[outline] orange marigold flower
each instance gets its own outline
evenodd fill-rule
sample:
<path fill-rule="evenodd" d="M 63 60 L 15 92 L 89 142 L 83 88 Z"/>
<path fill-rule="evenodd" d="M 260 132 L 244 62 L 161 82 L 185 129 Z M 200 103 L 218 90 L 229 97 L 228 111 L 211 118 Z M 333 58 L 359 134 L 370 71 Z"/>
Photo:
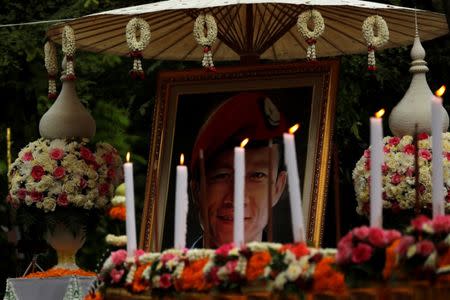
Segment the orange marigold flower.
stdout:
<path fill-rule="evenodd" d="M 126 220 L 126 209 L 124 205 L 120 205 L 118 206 L 114 206 L 109 209 L 108 214 L 110 218 L 119 220 L 124 221 Z"/>
<path fill-rule="evenodd" d="M 338 294 L 342 294 L 345 292 L 346 288 L 345 282 L 343 274 L 335 270 L 332 266 L 335 262 L 335 259 L 330 257 L 325 257 L 320 260 L 316 266 L 314 274 L 313 287 L 313 293 L 322 292 L 326 291 L 331 292 Z"/>
<path fill-rule="evenodd" d="M 103 298 L 102 294 L 98 291 L 94 292 L 96 293 L 88 293 L 84 298 L 84 300 L 103 300 Z"/>
<path fill-rule="evenodd" d="M 72 270 L 68 269 L 54 268 L 56 269 L 51 269 L 44 272 L 37 272 L 31 273 L 23 277 L 26 278 L 45 278 L 53 277 L 74 276 L 96 276 L 96 274 L 92 272 L 85 271 L 81 269 Z"/>
<path fill-rule="evenodd" d="M 256 280 L 262 275 L 263 275 L 265 267 L 271 262 L 271 256 L 268 252 L 264 251 L 265 252 L 257 252 L 252 255 L 249 260 L 247 264 L 246 274 L 247 280 L 252 281 Z"/>
<path fill-rule="evenodd" d="M 398 256 L 397 251 L 398 246 L 400 242 L 400 239 L 396 239 L 387 249 L 386 247 L 386 254 L 385 265 L 382 274 L 384 279 L 387 280 L 391 275 L 393 271 L 397 266 L 397 261 L 398 263 L 397 256 Z"/>
<path fill-rule="evenodd" d="M 187 260 L 180 279 L 175 282 L 175 288 L 179 291 L 196 291 L 201 292 L 206 291 L 212 288 L 212 284 L 208 283 L 204 278 L 203 270 L 204 266 L 208 263 L 209 259 L 208 258 L 204 258 L 194 261 L 188 261 Z"/>
<path fill-rule="evenodd" d="M 144 271 L 147 267 L 151 265 L 151 263 L 149 263 L 142 265 L 138 266 L 135 272 L 133 280 L 131 286 L 132 291 L 135 293 L 140 293 L 149 289 L 150 283 L 150 282 L 143 279 L 142 275 Z"/>

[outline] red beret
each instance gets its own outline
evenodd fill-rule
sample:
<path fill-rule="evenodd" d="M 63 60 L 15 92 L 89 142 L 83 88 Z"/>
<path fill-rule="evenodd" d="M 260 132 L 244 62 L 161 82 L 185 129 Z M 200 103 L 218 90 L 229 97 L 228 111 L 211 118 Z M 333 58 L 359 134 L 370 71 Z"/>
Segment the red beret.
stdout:
<path fill-rule="evenodd" d="M 262 141 L 281 137 L 283 133 L 287 131 L 287 126 L 285 118 L 271 100 L 267 96 L 262 93 L 256 92 L 240 93 L 228 99 L 213 112 L 201 128 L 197 136 L 193 149 L 191 161 L 191 172 L 194 172 L 198 163 L 200 150 L 203 150 L 205 162 L 212 156 L 216 154 L 226 146 L 231 144 L 238 145 L 243 139 L 248 138 L 252 141 Z"/>

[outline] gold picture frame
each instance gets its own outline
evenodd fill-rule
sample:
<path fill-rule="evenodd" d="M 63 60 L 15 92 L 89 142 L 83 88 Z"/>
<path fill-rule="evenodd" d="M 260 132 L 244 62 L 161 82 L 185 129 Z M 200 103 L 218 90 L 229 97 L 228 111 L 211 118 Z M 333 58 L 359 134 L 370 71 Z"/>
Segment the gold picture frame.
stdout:
<path fill-rule="evenodd" d="M 304 147 L 306 154 L 304 158 L 303 183 L 301 187 L 303 204 L 307 226 L 307 239 L 315 246 L 320 246 L 322 240 L 329 174 L 332 137 L 339 68 L 339 60 L 332 59 L 322 61 L 227 67 L 218 68 L 217 72 L 208 72 L 202 69 L 175 71 L 164 71 L 159 74 L 156 101 L 153 114 L 144 208 L 142 214 L 140 241 L 140 248 L 149 251 L 160 251 L 165 231 L 170 234 L 170 222 L 166 218 L 168 199 L 173 197 L 170 192 L 170 183 L 174 181 L 174 172 L 179 153 L 174 153 L 174 147 L 180 139 L 188 141 L 183 147 L 182 151 L 191 151 L 186 145 L 192 146 L 190 138 L 183 134 L 176 137 L 177 131 L 187 127 L 176 123 L 182 122 L 187 114 L 209 105 L 214 97 L 242 91 L 261 91 L 279 94 L 287 91 L 293 95 L 300 93 L 300 98 L 307 94 L 310 98 L 308 104 L 297 104 L 296 96 L 290 96 L 289 102 L 299 106 L 304 115 L 303 107 L 309 115 L 304 137 L 307 141 Z"/>

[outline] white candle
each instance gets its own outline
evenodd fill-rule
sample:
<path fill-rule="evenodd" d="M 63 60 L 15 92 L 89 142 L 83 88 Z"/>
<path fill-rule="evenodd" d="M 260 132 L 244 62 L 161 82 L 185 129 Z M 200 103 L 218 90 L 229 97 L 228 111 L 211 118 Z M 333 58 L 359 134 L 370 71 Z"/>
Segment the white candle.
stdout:
<path fill-rule="evenodd" d="M 287 168 L 288 178 L 289 195 L 291 212 L 292 225 L 292 229 L 294 240 L 294 242 L 304 242 L 306 241 L 304 220 L 301 200 L 300 185 L 296 155 L 295 139 L 293 134 L 298 127 L 298 124 L 289 129 L 290 133 L 286 133 L 283 135 L 284 145 L 285 163 Z"/>
<path fill-rule="evenodd" d="M 431 101 L 432 119 L 432 154 L 433 152 L 432 161 L 432 196 L 433 214 L 433 218 L 439 215 L 445 215 L 444 206 L 444 186 L 443 177 L 442 134 L 442 122 L 443 118 L 442 113 L 442 95 L 445 90 L 445 86 L 440 94 L 441 88 L 435 93 L 440 96 L 433 96 Z"/>
<path fill-rule="evenodd" d="M 181 154 L 180 161 L 180 165 L 177 166 L 176 177 L 175 212 L 175 224 L 174 243 L 174 247 L 178 249 L 182 249 L 186 247 L 186 233 L 188 205 L 188 172 L 187 167 L 183 165 L 184 161 L 184 156 L 185 155 Z"/>
<path fill-rule="evenodd" d="M 245 241 L 244 237 L 245 219 L 244 213 L 245 207 L 244 208 L 245 186 L 245 150 L 244 148 L 248 141 L 248 139 L 246 139 L 242 142 L 240 147 L 235 147 L 234 150 L 234 206 L 233 239 L 235 245 L 239 246 L 243 245 Z"/>
<path fill-rule="evenodd" d="M 126 224 L 127 246 L 127 250 L 128 256 L 133 256 L 137 248 L 136 235 L 135 213 L 134 196 L 133 168 L 133 163 L 129 162 L 130 158 L 130 154 L 128 151 L 126 158 L 127 162 L 123 164 L 124 170 L 125 189 L 126 203 Z"/>
<path fill-rule="evenodd" d="M 383 207 L 382 192 L 382 174 L 383 152 L 383 139 L 382 116 L 384 113 L 384 109 L 383 109 L 376 113 L 376 117 L 370 117 L 370 140 L 371 144 L 370 167 L 370 227 L 382 227 L 382 211 Z"/>

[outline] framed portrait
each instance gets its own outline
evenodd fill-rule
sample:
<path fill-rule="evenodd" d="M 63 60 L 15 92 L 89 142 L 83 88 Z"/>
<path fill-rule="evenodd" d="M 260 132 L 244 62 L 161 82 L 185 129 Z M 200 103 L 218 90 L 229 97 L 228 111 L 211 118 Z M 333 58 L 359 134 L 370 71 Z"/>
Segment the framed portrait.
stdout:
<path fill-rule="evenodd" d="M 330 160 L 330 156 L 339 68 L 339 60 L 326 60 L 310 63 L 306 62 L 227 67 L 218 68 L 217 72 L 208 72 L 202 69 L 163 72 L 159 73 L 157 96 L 153 116 L 144 207 L 141 226 L 140 247 L 150 252 L 173 247 L 175 199 L 175 175 L 181 152 L 186 157 L 187 166 L 191 158 L 195 140 L 204 123 L 217 108 L 233 96 L 245 92 L 259 92 L 268 97 L 278 109 L 289 125 L 300 124 L 300 129 L 295 135 L 302 204 L 308 240 L 315 246 L 320 246 L 323 233 Z M 273 242 L 292 242 L 289 196 L 287 189 L 273 209 Z M 202 234 L 197 208 L 193 204 L 193 200 L 189 199 L 186 246 L 192 245 Z M 234 118 L 246 118 L 245 114 L 239 114 Z"/>

